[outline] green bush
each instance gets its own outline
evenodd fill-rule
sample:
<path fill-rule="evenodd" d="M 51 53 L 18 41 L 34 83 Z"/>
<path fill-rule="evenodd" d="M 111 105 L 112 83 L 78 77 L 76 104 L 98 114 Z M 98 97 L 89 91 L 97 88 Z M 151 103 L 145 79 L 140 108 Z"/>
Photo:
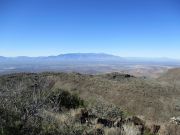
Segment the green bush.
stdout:
<path fill-rule="evenodd" d="M 82 101 L 77 95 L 73 95 L 71 94 L 67 91 L 62 91 L 59 95 L 58 99 L 59 105 L 60 108 L 62 106 L 69 109 L 73 108 L 74 109 L 84 105 L 83 99 Z"/>
<path fill-rule="evenodd" d="M 58 90 L 58 92 L 53 93 L 49 98 L 52 106 L 54 107 L 58 107 L 60 111 L 62 108 L 63 107 L 64 107 L 68 109 L 74 109 L 85 106 L 84 101 L 79 97 L 77 97 L 79 96 L 75 94 L 71 94 L 70 92 L 62 90 Z"/>

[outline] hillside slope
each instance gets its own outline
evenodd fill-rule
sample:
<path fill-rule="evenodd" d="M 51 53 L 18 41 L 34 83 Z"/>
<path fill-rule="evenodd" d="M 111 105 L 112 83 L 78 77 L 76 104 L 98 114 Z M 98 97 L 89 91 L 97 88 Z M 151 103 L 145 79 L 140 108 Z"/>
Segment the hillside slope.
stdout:
<path fill-rule="evenodd" d="M 146 79 L 133 76 L 126 74 L 113 73 L 101 75 L 88 75 L 76 73 L 48 73 L 32 74 L 23 73 L 19 74 L 4 75 L 0 77 L 0 86 L 1 108 L 5 108 L 12 111 L 17 111 L 19 106 L 24 107 L 28 105 L 39 109 L 35 110 L 39 113 L 44 116 L 45 112 L 49 115 L 52 113 L 46 111 L 49 110 L 49 106 L 46 102 L 46 99 L 51 95 L 58 90 L 62 90 L 69 91 L 70 93 L 79 95 L 88 105 L 91 109 L 97 105 L 101 102 L 104 104 L 111 104 L 115 106 L 120 108 L 127 116 L 137 116 L 148 122 L 156 123 L 161 124 L 165 122 L 169 122 L 170 118 L 180 116 L 180 110 L 179 106 L 180 96 L 180 89 L 174 89 L 174 85 L 168 82 L 164 83 L 159 80 Z M 96 114 L 96 116 L 101 117 L 104 115 L 100 115 Z M 97 108 L 101 108 L 101 104 L 100 106 Z"/>

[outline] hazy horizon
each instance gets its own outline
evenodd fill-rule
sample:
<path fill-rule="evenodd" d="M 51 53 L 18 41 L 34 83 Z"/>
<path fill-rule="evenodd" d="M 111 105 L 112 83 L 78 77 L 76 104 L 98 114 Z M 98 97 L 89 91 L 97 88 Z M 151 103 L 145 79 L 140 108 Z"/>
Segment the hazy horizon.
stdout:
<path fill-rule="evenodd" d="M 180 58 L 165 57 L 146 57 L 140 56 L 142 57 L 130 56 L 132 57 L 118 55 L 114 54 L 107 53 L 101 52 L 96 53 L 90 52 L 80 52 L 82 53 L 76 52 L 72 52 L 74 53 L 61 53 L 54 55 L 45 55 L 41 56 L 43 55 L 39 56 L 32 56 L 24 55 L 10 56 L 6 56 L 0 55 L 0 57 L 12 58 L 25 57 L 35 58 L 40 57 L 48 57 L 55 56 L 64 55 L 75 54 L 73 55 L 82 54 L 102 54 L 116 56 L 123 58 L 127 58 L 138 59 L 168 59 L 172 60 L 170 59 L 175 60 L 179 60 Z"/>

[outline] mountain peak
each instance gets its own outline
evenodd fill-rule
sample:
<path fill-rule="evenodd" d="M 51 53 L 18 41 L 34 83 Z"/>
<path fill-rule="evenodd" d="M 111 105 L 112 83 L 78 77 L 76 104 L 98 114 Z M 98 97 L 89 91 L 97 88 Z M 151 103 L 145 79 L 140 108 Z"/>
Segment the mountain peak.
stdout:
<path fill-rule="evenodd" d="M 72 60 L 118 60 L 122 59 L 121 57 L 108 54 L 102 53 L 69 53 L 67 54 L 61 54 L 57 56 L 53 56 L 56 57 L 57 57 L 61 59 Z"/>

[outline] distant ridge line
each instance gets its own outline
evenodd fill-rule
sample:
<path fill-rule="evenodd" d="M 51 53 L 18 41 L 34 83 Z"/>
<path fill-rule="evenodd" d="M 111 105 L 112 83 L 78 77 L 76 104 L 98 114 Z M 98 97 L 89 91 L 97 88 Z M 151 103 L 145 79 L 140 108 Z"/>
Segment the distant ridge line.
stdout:
<path fill-rule="evenodd" d="M 51 59 L 68 60 L 68 59 L 75 60 L 89 59 L 94 60 L 92 59 L 96 60 L 98 59 L 101 60 L 118 60 L 135 61 L 173 61 L 180 62 L 180 60 L 178 59 L 169 58 L 165 57 L 150 57 L 152 58 L 148 57 L 123 57 L 111 54 L 103 53 L 67 53 L 63 54 L 48 56 L 39 56 L 35 57 L 27 56 L 22 56 L 10 57 L 0 56 L 0 60 L 22 60 L 39 59 L 39 60 L 41 59 L 46 60 L 44 59 L 49 59 L 53 60 Z"/>

